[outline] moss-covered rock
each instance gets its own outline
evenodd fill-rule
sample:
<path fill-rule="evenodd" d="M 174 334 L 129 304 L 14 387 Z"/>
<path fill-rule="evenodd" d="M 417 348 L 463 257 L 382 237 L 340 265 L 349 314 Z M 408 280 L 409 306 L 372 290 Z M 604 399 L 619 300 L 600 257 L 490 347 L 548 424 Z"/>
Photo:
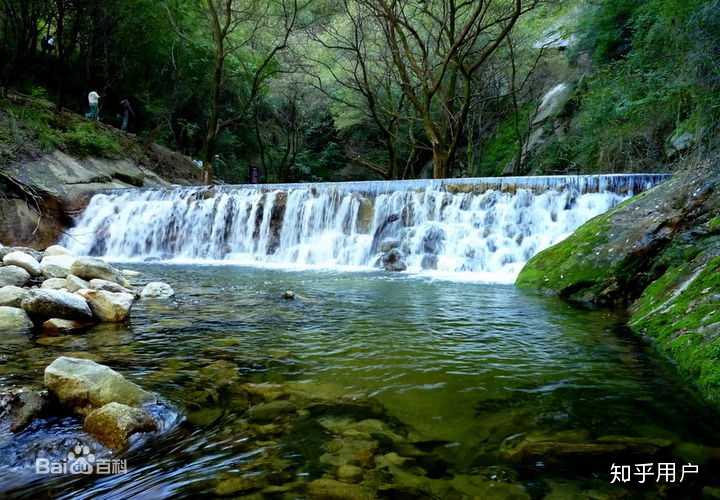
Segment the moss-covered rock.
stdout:
<path fill-rule="evenodd" d="M 564 241 L 542 252 L 529 261 L 517 280 L 518 287 L 540 290 L 576 302 L 592 305 L 630 306 L 629 326 L 632 330 L 653 340 L 659 350 L 673 359 L 681 374 L 697 386 L 705 397 L 716 405 L 720 403 L 720 159 L 714 158 L 677 174 L 671 180 L 624 203 L 587 223 Z"/>

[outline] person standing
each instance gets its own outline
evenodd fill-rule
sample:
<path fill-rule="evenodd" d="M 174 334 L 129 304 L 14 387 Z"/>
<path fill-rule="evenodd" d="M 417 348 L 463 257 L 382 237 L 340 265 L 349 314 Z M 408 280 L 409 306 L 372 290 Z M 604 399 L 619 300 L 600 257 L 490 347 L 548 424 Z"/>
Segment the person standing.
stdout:
<path fill-rule="evenodd" d="M 93 90 L 88 95 L 88 100 L 90 109 L 88 114 L 86 114 L 86 118 L 97 121 L 99 118 L 99 104 L 100 96 L 97 92 Z"/>
<path fill-rule="evenodd" d="M 129 124 L 129 121 L 131 114 L 134 118 L 135 114 L 128 98 L 121 100 L 122 120 L 121 130 L 127 132 Z"/>

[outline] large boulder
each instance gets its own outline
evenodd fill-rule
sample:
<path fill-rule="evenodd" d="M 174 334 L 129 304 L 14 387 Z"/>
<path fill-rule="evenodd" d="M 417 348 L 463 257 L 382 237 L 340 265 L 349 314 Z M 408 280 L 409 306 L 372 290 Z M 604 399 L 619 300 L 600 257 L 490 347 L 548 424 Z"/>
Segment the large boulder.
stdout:
<path fill-rule="evenodd" d="M 2 260 L 4 265 L 9 266 L 16 266 L 21 268 L 28 272 L 32 276 L 38 276 L 41 272 L 40 264 L 36 259 L 24 252 L 15 251 L 4 256 Z"/>
<path fill-rule="evenodd" d="M 22 301 L 21 306 L 30 316 L 43 319 L 57 318 L 61 319 L 80 320 L 87 320 L 92 319 L 93 314 L 85 299 L 77 295 L 67 292 L 59 290 L 43 289 L 36 289 L 30 291 L 27 297 Z"/>
<path fill-rule="evenodd" d="M 29 294 L 28 290 L 15 286 L 5 286 L 0 289 L 0 306 L 20 308 L 23 299 Z"/>
<path fill-rule="evenodd" d="M 165 299 L 173 297 L 175 293 L 172 287 L 166 283 L 160 282 L 152 282 L 147 284 L 144 288 L 141 293 L 141 297 L 146 298 L 154 298 Z"/>
<path fill-rule="evenodd" d="M 66 278 L 70 273 L 71 268 L 76 259 L 75 257 L 67 255 L 56 255 L 52 256 L 48 256 L 44 257 L 40 264 L 42 275 L 47 278 Z"/>
<path fill-rule="evenodd" d="M 111 402 L 89 413 L 84 421 L 83 430 L 91 434 L 106 446 L 115 450 L 121 450 L 126 448 L 132 435 L 138 433 L 155 431 L 158 427 L 153 418 L 144 410 L 115 402 Z"/>
<path fill-rule="evenodd" d="M 60 403 L 79 414 L 86 415 L 94 409 L 99 408 L 111 402 L 116 402 L 131 406 L 139 406 L 143 403 L 154 400 L 154 396 L 134 383 L 127 380 L 122 375 L 108 367 L 89 360 L 62 356 L 56 359 L 45 369 L 44 378 L 45 386 L 56 395 Z"/>
<path fill-rule="evenodd" d="M 11 265 L 9 266 L 0 267 L 0 287 L 9 286 L 23 287 L 30 279 L 30 275 L 24 268 Z"/>
<path fill-rule="evenodd" d="M 103 322 L 122 322 L 127 319 L 135 299 L 134 295 L 130 293 L 115 293 L 101 290 L 85 289 L 75 292 L 85 299 L 89 305 L 94 316 L 99 320 Z"/>
<path fill-rule="evenodd" d="M 30 331 L 34 325 L 24 310 L 19 308 L 1 306 L 0 309 L 0 332 L 15 332 L 24 333 Z"/>
<path fill-rule="evenodd" d="M 0 247 L 0 260 L 2 260 L 7 254 L 15 252 L 21 252 L 29 255 L 39 262 L 43 257 L 43 253 L 32 248 L 19 246 L 9 246 L 7 247 Z"/>
<path fill-rule="evenodd" d="M 108 263 L 102 260 L 94 258 L 83 257 L 76 260 L 71 267 L 71 274 L 86 280 L 100 279 L 117 283 L 125 287 L 130 287 L 129 283 L 119 270 L 116 269 Z"/>

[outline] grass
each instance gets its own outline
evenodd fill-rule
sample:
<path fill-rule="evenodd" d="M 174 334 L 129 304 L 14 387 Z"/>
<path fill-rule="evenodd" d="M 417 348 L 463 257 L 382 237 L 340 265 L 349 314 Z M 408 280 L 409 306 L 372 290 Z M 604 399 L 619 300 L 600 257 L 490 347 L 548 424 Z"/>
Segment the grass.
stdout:
<path fill-rule="evenodd" d="M 48 153 L 59 150 L 80 158 L 91 156 L 107 158 L 120 158 L 128 147 L 129 142 L 124 138 L 122 133 L 102 124 L 90 121 L 79 115 L 65 111 L 57 112 L 51 102 L 41 97 L 13 96 L 0 100 L 0 152 L 11 159 L 17 157 L 18 152 L 35 152 Z"/>

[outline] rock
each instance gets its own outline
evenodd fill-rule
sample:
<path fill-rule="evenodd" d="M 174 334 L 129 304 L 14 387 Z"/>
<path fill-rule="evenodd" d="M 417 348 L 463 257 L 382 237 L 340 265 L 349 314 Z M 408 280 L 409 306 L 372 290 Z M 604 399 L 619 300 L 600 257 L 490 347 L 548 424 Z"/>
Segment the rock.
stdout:
<path fill-rule="evenodd" d="M 42 324 L 43 333 L 51 335 L 56 335 L 67 334 L 81 331 L 92 325 L 92 322 L 73 320 L 69 320 L 53 318 L 46 321 Z"/>
<path fill-rule="evenodd" d="M 351 483 L 357 483 L 361 481 L 363 477 L 363 470 L 359 467 L 352 465 L 348 464 L 344 464 L 338 467 L 337 474 L 337 478 L 341 481 Z"/>
<path fill-rule="evenodd" d="M 23 309 L 11 307 L 1 306 L 0 309 L 0 333 L 14 332 L 19 333 L 29 332 L 33 328 L 33 323 Z"/>
<path fill-rule="evenodd" d="M 392 249 L 391 251 L 383 255 L 382 259 L 382 263 L 383 267 L 386 271 L 397 272 L 405 271 L 408 268 L 404 261 L 404 257 L 402 253 L 397 249 Z"/>
<path fill-rule="evenodd" d="M 47 391 L 41 391 L 24 388 L 17 390 L 12 390 L 0 395 L 0 416 L 9 415 L 11 422 L 10 431 L 16 433 L 23 431 L 34 419 L 43 417 L 49 414 L 50 410 L 53 406 L 52 399 Z"/>
<path fill-rule="evenodd" d="M 30 279 L 30 275 L 24 268 L 11 265 L 9 266 L 0 267 L 0 287 L 9 286 L 23 287 Z"/>
<path fill-rule="evenodd" d="M 21 268 L 28 272 L 32 276 L 38 276 L 41 272 L 40 263 L 33 257 L 25 253 L 16 251 L 17 252 L 11 252 L 4 256 L 2 260 L 4 265 L 9 266 L 16 266 Z"/>
<path fill-rule="evenodd" d="M 350 484 L 330 479 L 323 478 L 312 481 L 308 484 L 307 491 L 310 498 L 317 500 L 369 500 L 375 497 L 372 493 L 359 485 Z"/>
<path fill-rule="evenodd" d="M 0 306 L 10 307 L 14 307 L 19 308 L 23 299 L 29 294 L 28 290 L 15 286 L 5 286 L 0 289 Z"/>
<path fill-rule="evenodd" d="M 573 86 L 566 83 L 560 83 L 548 91 L 543 97 L 533 121 L 533 125 L 538 125 L 550 118 L 555 117 L 561 113 L 571 98 L 574 90 Z"/>
<path fill-rule="evenodd" d="M 42 259 L 41 263 L 40 263 L 42 275 L 48 278 L 65 278 L 70 274 L 70 270 L 76 259 L 75 257 L 67 255 L 56 255 L 54 256 L 48 256 Z"/>
<path fill-rule="evenodd" d="M 102 322 L 123 322 L 127 319 L 135 299 L 134 295 L 129 293 L 115 293 L 101 290 L 83 289 L 76 292 L 87 301 L 94 316 Z"/>
<path fill-rule="evenodd" d="M 666 154 L 670 157 L 688 150 L 696 142 L 696 138 L 694 134 L 688 131 L 676 130 L 669 139 L 666 149 Z"/>
<path fill-rule="evenodd" d="M 120 271 L 122 275 L 128 278 L 134 278 L 142 276 L 142 273 L 137 271 L 131 270 L 122 270 Z"/>
<path fill-rule="evenodd" d="M 144 288 L 141 293 L 141 297 L 145 298 L 149 298 L 166 299 L 173 297 L 175 293 L 171 286 L 165 283 L 161 282 L 152 282 L 147 284 Z"/>
<path fill-rule="evenodd" d="M 93 318 L 93 313 L 84 298 L 74 294 L 60 290 L 42 289 L 35 289 L 30 291 L 28 295 L 21 303 L 22 308 L 32 317 L 44 319 L 56 318 L 60 319 L 81 320 L 89 320 Z"/>
<path fill-rule="evenodd" d="M 288 290 L 283 293 L 282 298 L 286 300 L 294 300 L 295 298 L 295 294 L 292 290 Z"/>
<path fill-rule="evenodd" d="M 422 269 L 427 270 L 433 270 L 437 269 L 438 260 L 438 256 L 433 254 L 424 254 L 422 259 L 421 264 Z"/>
<path fill-rule="evenodd" d="M 7 247 L 0 247 L 0 261 L 7 255 L 14 252 L 21 252 L 29 255 L 37 261 L 39 262 L 43 257 L 43 253 L 32 248 L 27 247 L 9 246 Z"/>
<path fill-rule="evenodd" d="M 287 414 L 293 413 L 298 409 L 292 402 L 285 400 L 277 400 L 266 403 L 262 403 L 252 407 L 248 412 L 248 417 L 251 421 L 258 422 L 269 422 Z"/>
<path fill-rule="evenodd" d="M 67 288 L 67 282 L 65 278 L 51 278 L 46 280 L 42 283 L 41 288 L 58 290 Z"/>
<path fill-rule="evenodd" d="M 242 493 L 246 493 L 260 488 L 262 484 L 257 476 L 252 476 L 245 475 L 241 476 L 236 476 L 220 481 L 217 485 L 214 491 L 217 496 L 235 496 Z"/>
<path fill-rule="evenodd" d="M 108 367 L 89 360 L 62 356 L 56 359 L 45 369 L 44 378 L 45 385 L 52 393 L 56 395 L 60 403 L 79 414 L 86 415 L 92 410 L 113 402 L 131 406 L 138 406 L 143 403 L 154 400 L 154 396 L 134 383 L 127 380 L 120 374 Z"/>
<path fill-rule="evenodd" d="M 361 439 L 351 439 L 344 436 L 332 440 L 326 444 L 327 453 L 321 454 L 320 461 L 321 463 L 338 467 L 347 464 L 363 467 L 370 467 L 374 460 L 374 456 L 378 448 L 378 442 L 373 440 Z"/>
<path fill-rule="evenodd" d="M 436 255 L 441 251 L 445 238 L 445 233 L 443 229 L 432 225 L 426 232 L 423 237 L 422 243 L 424 252 Z"/>
<path fill-rule="evenodd" d="M 72 256 L 72 254 L 69 250 L 64 247 L 60 245 L 52 245 L 46 249 L 44 253 L 46 257 L 51 256 Z"/>
<path fill-rule="evenodd" d="M 99 279 L 92 279 L 89 283 L 89 288 L 96 290 L 111 292 L 116 293 L 123 293 L 135 295 L 134 290 L 124 287 L 116 283 L 110 281 Z"/>
<path fill-rule="evenodd" d="M 381 242 L 379 247 L 381 252 L 386 253 L 392 250 L 400 247 L 402 243 L 401 240 L 394 238 L 387 238 Z"/>
<path fill-rule="evenodd" d="M 76 260 L 70 268 L 71 274 L 86 280 L 101 279 L 119 284 L 125 287 L 130 287 L 129 283 L 125 277 L 119 271 L 103 260 L 92 258 L 84 257 Z"/>
<path fill-rule="evenodd" d="M 82 289 L 90 288 L 90 283 L 74 275 L 70 274 L 66 278 L 66 285 L 67 290 L 71 292 L 75 292 Z"/>
<path fill-rule="evenodd" d="M 115 402 L 111 402 L 89 413 L 84 421 L 83 430 L 91 434 L 107 447 L 116 450 L 126 449 L 130 437 L 135 433 L 156 431 L 158 427 L 156 422 L 146 411 Z"/>

